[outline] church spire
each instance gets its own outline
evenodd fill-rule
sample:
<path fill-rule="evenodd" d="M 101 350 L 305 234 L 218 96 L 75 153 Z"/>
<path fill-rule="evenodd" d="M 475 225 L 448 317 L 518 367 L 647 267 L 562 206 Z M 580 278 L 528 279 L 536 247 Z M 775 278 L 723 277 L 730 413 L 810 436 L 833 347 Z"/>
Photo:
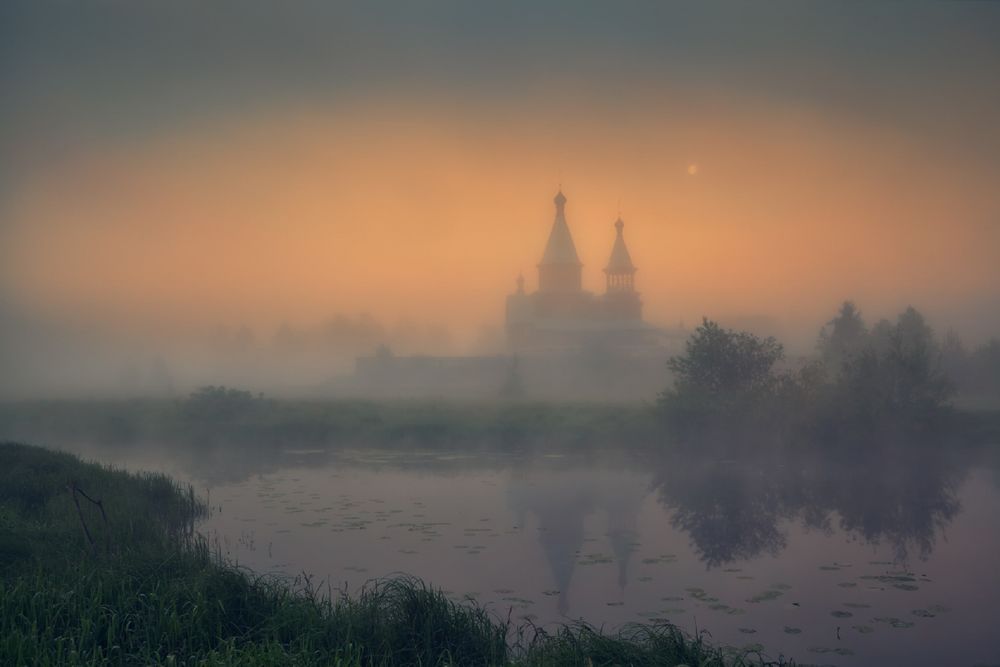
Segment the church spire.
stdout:
<path fill-rule="evenodd" d="M 541 263 L 543 265 L 566 264 L 581 265 L 571 233 L 565 218 L 565 205 L 567 200 L 560 189 L 554 199 L 556 210 L 555 217 Z"/>
<path fill-rule="evenodd" d="M 604 297 L 607 316 L 613 319 L 642 321 L 642 303 L 635 289 L 635 274 L 637 270 L 633 263 L 624 239 L 624 223 L 619 215 L 615 223 L 616 235 L 610 256 L 605 270 L 607 285 Z"/>
<path fill-rule="evenodd" d="M 581 291 L 582 287 L 581 263 L 565 216 L 565 206 L 567 199 L 560 189 L 554 199 L 556 209 L 555 216 L 541 262 L 538 266 L 539 272 L 539 290 L 545 292 Z"/>
<path fill-rule="evenodd" d="M 615 221 L 616 236 L 608 263 L 604 271 L 607 276 L 607 291 L 634 291 L 634 275 L 637 270 L 633 263 L 626 245 L 623 234 L 624 223 L 620 217 Z"/>

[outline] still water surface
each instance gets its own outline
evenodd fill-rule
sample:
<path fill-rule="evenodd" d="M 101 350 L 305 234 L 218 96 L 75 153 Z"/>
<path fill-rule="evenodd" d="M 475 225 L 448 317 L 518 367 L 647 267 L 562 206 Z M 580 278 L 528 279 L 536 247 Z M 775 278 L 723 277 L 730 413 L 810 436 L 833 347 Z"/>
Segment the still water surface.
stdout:
<path fill-rule="evenodd" d="M 152 447 L 140 452 L 85 450 L 92 457 L 130 467 L 161 470 L 194 484 L 214 509 L 200 528 L 228 558 L 261 573 L 305 574 L 335 590 L 355 591 L 369 579 L 400 573 L 413 574 L 459 598 L 470 598 L 504 616 L 545 624 L 581 619 L 610 628 L 629 622 L 666 619 L 692 632 L 708 629 L 714 641 L 738 647 L 758 645 L 772 658 L 782 655 L 807 663 L 842 665 L 965 665 L 1000 664 L 1000 476 L 992 467 L 957 463 L 938 456 L 843 465 L 814 460 L 759 467 L 727 461 L 657 460 L 620 456 L 430 452 L 277 450 L 262 461 L 250 457 L 188 454 L 181 459 Z"/>

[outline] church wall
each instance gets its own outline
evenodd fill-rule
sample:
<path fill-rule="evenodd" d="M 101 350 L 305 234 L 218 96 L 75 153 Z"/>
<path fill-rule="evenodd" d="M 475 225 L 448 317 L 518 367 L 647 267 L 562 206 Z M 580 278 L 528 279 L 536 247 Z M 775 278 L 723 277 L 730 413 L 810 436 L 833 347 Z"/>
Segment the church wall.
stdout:
<path fill-rule="evenodd" d="M 642 321 L 642 302 L 637 293 L 632 291 L 616 291 L 606 293 L 603 298 L 603 304 L 604 316 L 611 320 Z"/>
<path fill-rule="evenodd" d="M 582 267 L 578 265 L 557 265 L 539 265 L 539 291 L 543 293 L 568 293 L 579 292 L 582 288 Z"/>

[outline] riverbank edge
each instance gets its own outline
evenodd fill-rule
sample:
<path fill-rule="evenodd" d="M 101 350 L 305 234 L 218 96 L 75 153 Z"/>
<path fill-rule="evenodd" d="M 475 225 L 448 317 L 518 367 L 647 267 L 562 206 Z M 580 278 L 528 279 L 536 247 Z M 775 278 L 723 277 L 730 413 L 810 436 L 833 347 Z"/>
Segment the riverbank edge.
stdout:
<path fill-rule="evenodd" d="M 700 665 L 721 666 L 781 664 L 753 651 L 737 651 L 711 645 L 703 636 L 691 637 L 669 623 L 629 625 L 611 634 L 583 624 L 547 629 L 515 625 L 467 601 L 455 601 L 422 580 L 402 578 L 375 581 L 353 598 L 316 586 L 307 576 L 289 580 L 261 576 L 223 561 L 194 530 L 195 523 L 207 510 L 191 490 L 160 474 L 130 473 L 35 446 L 5 442 L 0 447 L 0 663 L 15 665 L 97 665 L 120 664 L 220 665 L 245 664 L 322 665 Z"/>

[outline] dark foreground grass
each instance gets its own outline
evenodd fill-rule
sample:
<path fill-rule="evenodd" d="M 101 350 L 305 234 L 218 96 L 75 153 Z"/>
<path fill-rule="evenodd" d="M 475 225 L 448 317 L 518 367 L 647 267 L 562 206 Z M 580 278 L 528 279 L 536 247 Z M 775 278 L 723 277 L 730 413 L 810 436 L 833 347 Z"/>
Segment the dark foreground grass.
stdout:
<path fill-rule="evenodd" d="M 582 624 L 547 632 L 529 626 L 515 627 L 482 609 L 453 600 L 415 579 L 403 578 L 374 582 L 354 598 L 316 589 L 308 579 L 288 581 L 260 577 L 222 562 L 191 529 L 205 509 L 192 493 L 162 475 L 134 475 L 83 462 L 73 456 L 24 445 L 0 445 L 0 665 L 236 665 L 726 665 L 763 664 L 762 657 L 720 650 L 669 625 L 634 625 L 611 635 Z"/>

